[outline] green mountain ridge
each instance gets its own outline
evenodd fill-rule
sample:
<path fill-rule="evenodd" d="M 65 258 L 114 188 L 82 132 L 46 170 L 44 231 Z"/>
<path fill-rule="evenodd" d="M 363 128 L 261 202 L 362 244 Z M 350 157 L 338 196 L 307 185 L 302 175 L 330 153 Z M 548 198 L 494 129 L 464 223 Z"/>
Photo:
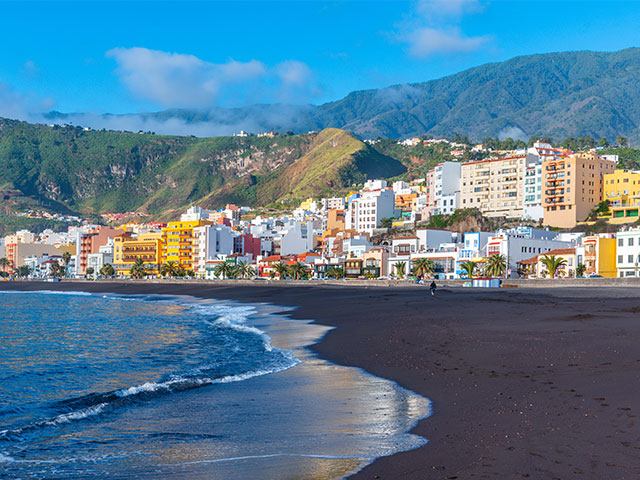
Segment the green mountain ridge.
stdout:
<path fill-rule="evenodd" d="M 614 52 L 562 52 L 515 57 L 507 61 L 482 65 L 442 78 L 425 82 L 390 86 L 385 88 L 352 92 L 340 100 L 320 105 L 253 105 L 237 108 L 177 109 L 128 116 L 129 122 L 139 119 L 142 129 L 147 120 L 170 133 L 169 122 L 179 120 L 183 131 L 208 129 L 215 135 L 234 133 L 242 129 L 255 132 L 268 130 L 303 132 L 335 127 L 348 131 L 362 138 L 373 139 L 378 137 L 401 138 L 425 135 L 450 137 L 455 132 L 478 141 L 486 137 L 509 137 L 525 139 L 535 135 L 549 136 L 557 139 L 586 136 L 613 138 L 619 135 L 628 137 L 633 144 L 640 144 L 640 91 L 637 87 L 637 79 L 640 75 L 640 48 L 630 48 Z M 73 119 L 75 123 L 90 122 L 89 118 L 52 113 L 51 119 Z M 105 115 L 104 120 L 117 121 L 118 115 Z"/>
<path fill-rule="evenodd" d="M 86 130 L 79 127 L 51 127 L 10 120 L 0 119 L 0 187 L 0 199 L 28 198 L 52 209 L 97 214 L 111 212 L 142 212 L 159 219 L 174 218 L 187 207 L 194 204 L 209 208 L 219 208 L 230 202 L 253 206 L 262 206 L 274 202 L 290 202 L 314 195 L 327 194 L 374 176 L 390 177 L 404 173 L 407 169 L 401 162 L 378 152 L 351 134 L 338 129 L 327 129 L 317 133 L 268 137 L 227 137 L 201 138 Z"/>

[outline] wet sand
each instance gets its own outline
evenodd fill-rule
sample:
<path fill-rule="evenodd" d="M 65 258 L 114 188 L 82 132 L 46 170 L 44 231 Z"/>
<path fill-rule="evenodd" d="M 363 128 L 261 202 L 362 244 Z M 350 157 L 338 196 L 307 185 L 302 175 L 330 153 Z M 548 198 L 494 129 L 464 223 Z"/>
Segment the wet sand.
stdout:
<path fill-rule="evenodd" d="M 187 283 L 155 283 L 75 282 L 47 283 L 0 283 L 0 288 L 81 290 L 94 292 L 186 294 L 200 297 L 265 302 L 298 308 L 286 315 L 338 327 L 312 348 L 327 359 L 337 363 L 361 367 L 378 376 L 391 379 L 433 401 L 433 415 L 421 421 L 412 432 L 429 439 L 429 443 L 419 449 L 381 458 L 352 477 L 360 479 L 453 479 L 457 478 L 640 479 L 640 296 L 635 288 L 553 288 L 485 290 L 457 288 L 441 289 L 435 298 L 428 295 L 427 288 L 326 286 L 311 284 L 304 286 Z"/>

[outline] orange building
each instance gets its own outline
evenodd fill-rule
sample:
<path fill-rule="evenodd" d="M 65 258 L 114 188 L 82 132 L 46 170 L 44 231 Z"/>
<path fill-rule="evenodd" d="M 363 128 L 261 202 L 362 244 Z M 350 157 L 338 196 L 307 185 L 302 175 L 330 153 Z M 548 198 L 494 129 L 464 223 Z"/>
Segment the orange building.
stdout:
<path fill-rule="evenodd" d="M 112 228 L 103 226 L 99 226 L 95 229 L 92 229 L 80 236 L 80 243 L 76 250 L 77 254 L 76 263 L 77 273 L 85 276 L 87 267 L 88 257 L 89 254 L 98 253 L 100 247 L 106 245 L 110 238 L 114 238 L 117 236 L 122 234 L 122 230 L 118 228 Z"/>
<path fill-rule="evenodd" d="M 614 172 L 616 166 L 615 162 L 600 158 L 595 152 L 586 152 L 555 160 L 544 161 L 542 168 L 543 179 L 542 202 L 544 217 L 543 223 L 552 227 L 571 228 L 575 226 L 577 222 L 586 220 L 592 210 L 603 199 L 603 175 Z"/>
<path fill-rule="evenodd" d="M 329 231 L 335 231 L 333 230 L 341 231 L 345 229 L 345 211 L 341 209 L 335 209 L 327 211 L 327 225 L 326 230 Z"/>
<path fill-rule="evenodd" d="M 404 211 L 410 211 L 414 209 L 418 195 L 419 194 L 414 192 L 407 194 L 395 194 L 395 205 L 396 209 Z"/>

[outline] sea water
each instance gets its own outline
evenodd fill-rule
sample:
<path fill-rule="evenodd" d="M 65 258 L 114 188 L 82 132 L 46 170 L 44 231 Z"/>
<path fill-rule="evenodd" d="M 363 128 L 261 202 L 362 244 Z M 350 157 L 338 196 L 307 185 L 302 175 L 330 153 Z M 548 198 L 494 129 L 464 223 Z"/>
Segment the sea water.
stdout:
<path fill-rule="evenodd" d="M 417 447 L 427 441 L 406 432 L 430 411 L 429 400 L 358 369 L 334 365 L 315 356 L 306 347 L 325 335 L 327 328 L 273 314 L 277 307 L 198 300 L 186 297 L 95 295 L 79 292 L 0 292 L 0 478 L 154 478 L 231 479 L 340 478 L 355 472 L 378 457 Z"/>

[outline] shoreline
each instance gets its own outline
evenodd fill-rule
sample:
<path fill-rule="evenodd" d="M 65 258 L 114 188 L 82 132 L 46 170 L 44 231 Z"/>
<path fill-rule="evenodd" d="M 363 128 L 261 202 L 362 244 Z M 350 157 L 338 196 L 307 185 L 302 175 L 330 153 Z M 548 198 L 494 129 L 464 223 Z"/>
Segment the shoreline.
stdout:
<path fill-rule="evenodd" d="M 1 284 L 0 290 L 78 290 L 132 294 L 139 293 L 179 294 L 294 307 L 283 314 L 293 319 L 302 319 L 333 327 L 311 350 L 333 363 L 361 368 L 373 375 L 390 380 L 433 401 L 433 414 L 419 422 L 411 432 L 429 440 L 420 448 L 380 458 L 349 478 L 458 478 L 498 476 L 504 478 L 637 478 L 640 474 L 640 462 L 634 454 L 640 447 L 640 426 L 637 403 L 640 392 L 640 321 L 636 320 L 640 305 L 636 288 L 608 287 L 590 291 L 586 299 L 581 288 L 475 290 L 443 287 L 433 299 L 424 287 L 408 288 L 316 285 L 300 286 L 217 284 L 73 281 L 57 283 L 21 282 Z"/>

